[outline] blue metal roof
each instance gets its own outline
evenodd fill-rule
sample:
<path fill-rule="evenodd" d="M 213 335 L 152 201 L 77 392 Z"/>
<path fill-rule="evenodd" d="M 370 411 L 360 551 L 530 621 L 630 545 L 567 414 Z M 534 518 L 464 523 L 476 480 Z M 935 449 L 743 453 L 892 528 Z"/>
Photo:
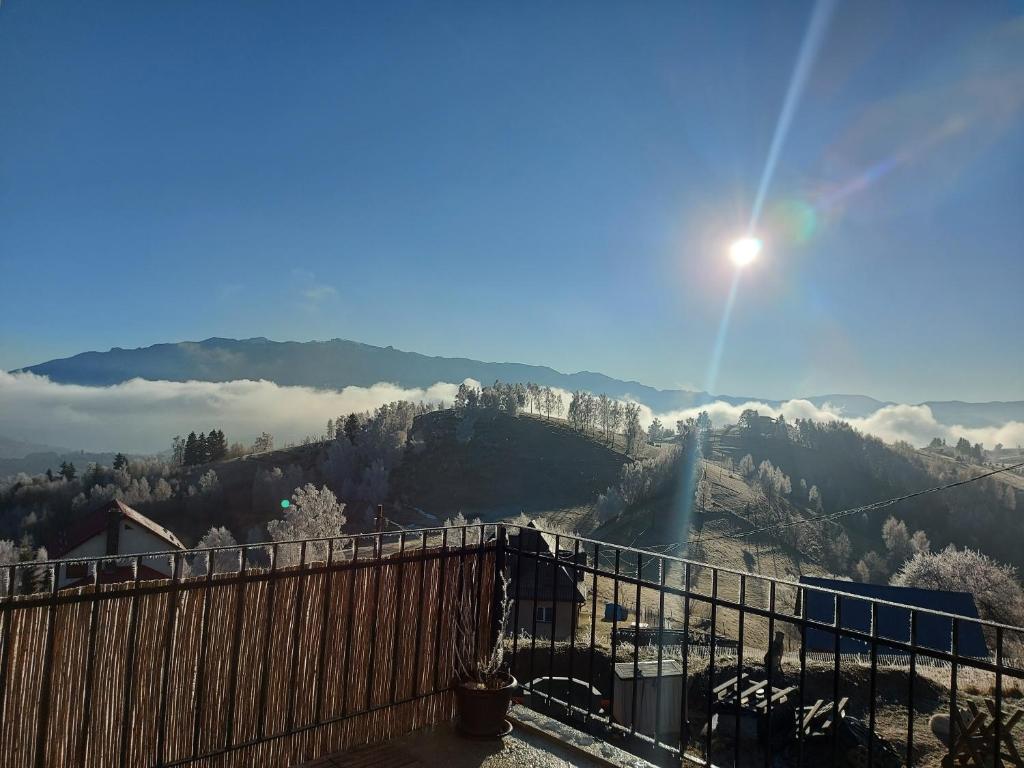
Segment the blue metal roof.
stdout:
<path fill-rule="evenodd" d="M 872 584 L 817 577 L 801 576 L 800 584 L 861 595 L 866 599 L 840 597 L 841 624 L 843 628 L 867 633 L 871 631 L 871 600 L 881 600 L 963 616 L 968 619 L 979 619 L 974 599 L 970 593 Z M 884 644 L 884 638 L 905 642 L 910 640 L 910 609 L 878 605 L 878 621 L 879 653 L 891 654 L 904 652 Z M 952 645 L 952 619 L 924 613 L 917 613 L 916 641 L 919 646 L 950 653 Z M 958 651 L 963 656 L 988 657 L 988 650 L 981 625 L 971 621 L 960 621 L 959 626 Z M 834 597 L 824 592 L 806 591 L 807 618 L 820 622 L 835 623 Z M 808 629 L 806 637 L 807 651 L 833 651 L 835 647 L 835 632 Z M 869 653 L 870 644 L 853 638 L 840 636 L 840 653 Z"/>

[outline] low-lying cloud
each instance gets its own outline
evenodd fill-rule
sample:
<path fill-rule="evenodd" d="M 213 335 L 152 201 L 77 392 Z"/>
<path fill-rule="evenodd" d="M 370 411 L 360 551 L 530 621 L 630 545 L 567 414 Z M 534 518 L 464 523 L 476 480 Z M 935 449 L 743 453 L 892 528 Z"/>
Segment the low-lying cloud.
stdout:
<path fill-rule="evenodd" d="M 459 384 L 440 382 L 425 388 L 405 388 L 384 382 L 368 387 L 349 386 L 339 391 L 279 385 L 269 381 L 176 382 L 135 379 L 114 386 L 100 387 L 61 384 L 31 373 L 0 373 L 0 435 L 34 442 L 96 451 L 157 452 L 170 448 L 171 436 L 222 428 L 230 440 L 248 442 L 265 429 L 281 444 L 324 432 L 326 421 L 351 412 L 367 411 L 394 400 L 453 402 Z M 828 421 L 841 418 L 859 430 L 889 441 L 904 440 L 920 447 L 936 436 L 953 443 L 961 436 L 990 447 L 1000 442 L 1009 447 L 1024 443 L 1024 423 L 1016 421 L 993 427 L 974 428 L 938 423 L 929 407 L 922 405 L 890 405 L 864 418 L 845 418 L 840 409 L 826 405 L 820 408 L 805 400 L 790 400 L 777 407 L 756 401 L 735 405 L 719 401 L 695 408 L 657 414 L 642 405 L 641 420 L 647 427 L 656 415 L 667 427 L 706 409 L 716 425 L 735 423 L 744 409 L 753 408 L 765 415 Z M 571 393 L 559 390 L 567 407 Z"/>
<path fill-rule="evenodd" d="M 656 415 L 665 426 L 674 426 L 677 420 L 693 417 L 706 410 L 715 425 L 736 423 L 743 410 L 752 409 L 762 414 L 776 418 L 781 415 L 791 422 L 798 418 L 824 422 L 843 419 L 861 432 L 874 435 L 887 442 L 904 441 L 921 447 L 936 437 L 954 443 L 962 436 L 974 443 L 982 443 L 989 449 L 1000 443 L 1008 447 L 1024 444 L 1024 422 L 1011 421 L 999 426 L 985 427 L 970 427 L 942 424 L 935 418 L 931 408 L 926 405 L 895 404 L 883 407 L 868 416 L 859 418 L 845 417 L 839 408 L 827 404 L 820 408 L 807 400 L 794 399 L 775 407 L 755 400 L 738 405 L 717 401 L 703 406 L 665 413 L 655 414 L 644 406 L 642 420 L 647 425 Z"/>
<path fill-rule="evenodd" d="M 439 383 L 427 388 L 404 388 L 386 383 L 333 390 L 278 385 L 269 381 L 177 382 L 136 379 L 108 387 L 59 384 L 36 374 L 0 372 L 0 435 L 47 444 L 98 451 L 154 452 L 169 449 L 172 436 L 216 428 L 224 430 L 229 440 L 250 441 L 263 430 L 272 433 L 279 444 L 324 432 L 327 420 L 349 413 L 366 411 L 395 400 L 452 402 L 458 389 L 456 384 Z"/>

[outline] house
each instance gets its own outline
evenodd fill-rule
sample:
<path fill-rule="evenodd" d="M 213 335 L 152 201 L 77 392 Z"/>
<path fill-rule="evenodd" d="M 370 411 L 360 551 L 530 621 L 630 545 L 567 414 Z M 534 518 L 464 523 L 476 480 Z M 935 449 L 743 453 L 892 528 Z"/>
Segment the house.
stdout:
<path fill-rule="evenodd" d="M 127 556 L 138 554 L 186 549 L 180 540 L 170 531 L 118 500 L 113 500 L 83 518 L 61 533 L 50 549 L 51 555 L 55 559 L 87 558 L 120 555 Z M 58 589 L 91 584 L 93 577 L 86 563 L 68 563 L 61 566 L 58 578 Z M 172 567 L 169 557 L 147 557 L 140 560 L 138 576 L 142 579 L 159 579 L 171 576 Z M 126 558 L 104 563 L 100 573 L 100 581 L 104 583 L 133 579 L 132 559 Z"/>
<path fill-rule="evenodd" d="M 988 657 L 988 649 L 973 596 L 966 592 L 926 589 L 854 582 L 828 578 L 801 576 L 800 584 L 857 595 L 863 598 L 839 597 L 842 628 L 864 633 L 871 632 L 871 601 L 886 601 L 877 605 L 877 620 L 878 652 L 882 654 L 904 654 L 902 650 L 885 645 L 885 638 L 907 643 L 910 639 L 910 606 L 966 617 L 958 625 L 958 652 L 963 656 Z M 952 618 L 921 612 L 916 617 L 915 639 L 918 646 L 948 653 L 952 646 Z M 806 617 L 816 622 L 835 623 L 835 599 L 831 593 L 807 589 Z M 806 648 L 810 651 L 834 652 L 835 632 L 808 628 L 806 635 Z M 851 637 L 840 635 L 840 653 L 865 653 L 870 652 L 870 644 Z"/>
<path fill-rule="evenodd" d="M 535 635 L 540 638 L 563 640 L 569 639 L 574 620 L 578 626 L 579 611 L 588 598 L 583 584 L 584 572 L 573 568 L 574 562 L 587 565 L 586 553 L 580 552 L 578 560 L 574 560 L 574 552 L 567 550 L 556 551 L 555 536 L 538 530 L 535 520 L 508 539 L 509 543 L 516 551 L 510 555 L 513 587 L 511 596 L 518 604 L 518 623 L 515 631 Z M 548 561 L 537 561 L 532 553 L 551 558 L 557 555 L 558 565 Z"/>

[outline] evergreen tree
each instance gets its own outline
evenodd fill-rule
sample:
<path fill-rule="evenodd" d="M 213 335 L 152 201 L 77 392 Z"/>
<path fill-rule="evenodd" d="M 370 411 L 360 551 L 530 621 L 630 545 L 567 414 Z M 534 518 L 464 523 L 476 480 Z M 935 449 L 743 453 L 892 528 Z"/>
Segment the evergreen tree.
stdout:
<path fill-rule="evenodd" d="M 77 473 L 73 463 L 66 462 L 62 462 L 60 468 L 60 474 L 68 481 L 75 479 Z"/>
<path fill-rule="evenodd" d="M 125 455 L 119 452 L 116 455 L 113 462 L 113 468 L 116 470 L 126 470 L 128 466 L 128 461 Z"/>
<path fill-rule="evenodd" d="M 228 448 L 225 436 L 222 430 L 213 429 L 209 433 L 206 439 L 206 459 L 211 462 L 223 460 L 226 457 Z"/>
<path fill-rule="evenodd" d="M 196 441 L 196 464 L 206 463 L 209 459 L 208 446 L 208 442 L 205 433 L 200 433 Z"/>
<path fill-rule="evenodd" d="M 198 439 L 194 431 L 189 433 L 185 441 L 183 452 L 183 464 L 186 466 L 191 466 L 200 462 L 198 451 Z"/>
<path fill-rule="evenodd" d="M 343 431 L 346 436 L 352 444 L 355 444 L 360 428 L 359 419 L 355 413 L 350 413 L 344 422 Z"/>

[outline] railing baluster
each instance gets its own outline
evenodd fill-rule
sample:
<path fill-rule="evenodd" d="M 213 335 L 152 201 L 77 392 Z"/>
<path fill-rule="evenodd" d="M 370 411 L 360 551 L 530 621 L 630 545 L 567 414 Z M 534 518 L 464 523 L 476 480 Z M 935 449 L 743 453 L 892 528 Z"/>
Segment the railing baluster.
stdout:
<path fill-rule="evenodd" d="M 874 751 L 876 715 L 877 670 L 878 656 L 878 602 L 872 601 L 870 605 L 871 611 L 870 673 L 869 684 L 869 721 L 868 768 L 872 768 L 874 759 Z"/>
<path fill-rule="evenodd" d="M 580 544 L 579 539 L 575 539 L 573 555 L 573 579 L 570 585 L 571 604 L 570 623 L 570 643 L 568 659 L 568 669 L 567 676 L 569 680 L 573 680 L 575 645 L 578 615 L 580 608 L 575 599 L 578 593 L 579 575 L 578 562 L 580 550 Z M 568 702 L 571 706 L 571 695 Z"/>
<path fill-rule="evenodd" d="M 212 552 L 208 551 L 206 555 L 206 571 L 205 588 L 203 592 L 203 606 L 202 621 L 200 633 L 200 646 L 197 662 L 195 684 L 196 700 L 193 715 L 193 733 L 191 753 L 194 759 L 200 752 L 200 743 L 204 702 L 205 672 L 209 638 L 210 608 L 212 593 L 212 584 L 214 560 Z M 239 574 L 243 573 L 246 555 L 245 547 L 239 550 Z"/>
<path fill-rule="evenodd" d="M 380 589 L 383 567 L 383 533 L 378 533 L 374 535 L 375 547 L 375 559 L 373 563 L 374 579 L 374 586 L 372 616 L 370 626 L 370 630 L 367 634 L 367 640 L 369 648 L 368 671 L 364 709 L 368 711 L 373 707 L 373 688 L 375 680 L 377 643 L 376 642 L 376 629 L 379 618 Z"/>
<path fill-rule="evenodd" d="M 744 608 L 746 596 L 746 576 L 740 574 L 738 592 L 739 611 L 738 622 L 738 640 L 736 662 L 736 708 L 735 713 L 734 766 L 738 766 L 740 759 L 740 711 L 742 703 L 740 699 L 743 687 L 742 675 L 743 661 L 744 629 L 744 619 L 745 613 Z"/>
<path fill-rule="evenodd" d="M 950 688 L 950 730 L 948 755 L 951 762 L 954 757 L 954 748 L 958 738 L 959 708 L 957 702 L 957 694 L 959 655 L 959 632 L 960 620 L 955 617 L 952 622 L 951 651 L 954 659 L 951 663 Z"/>
<path fill-rule="evenodd" d="M 838 739 L 840 716 L 838 709 L 839 704 L 840 682 L 841 642 L 842 623 L 841 622 L 842 600 L 836 595 L 835 608 L 835 627 L 833 669 L 833 703 L 831 737 L 831 758 L 833 766 L 837 764 L 838 750 Z"/>
<path fill-rule="evenodd" d="M 514 582 L 511 586 L 510 598 L 513 602 L 512 606 L 513 612 L 512 633 L 512 658 L 510 666 L 510 672 L 513 677 L 517 677 L 518 669 L 518 646 L 520 619 L 519 607 L 521 600 L 522 560 L 523 528 L 519 525 L 516 536 L 516 561 Z"/>
<path fill-rule="evenodd" d="M 325 570 L 323 574 L 324 584 L 323 589 L 320 636 L 320 645 L 318 649 L 316 687 L 315 692 L 313 722 L 318 723 L 322 720 L 322 710 L 324 694 L 324 681 L 326 666 L 326 652 L 329 642 L 329 629 L 333 626 L 330 622 L 330 611 L 332 604 L 334 576 L 336 572 L 333 570 L 335 538 L 328 541 L 328 550 Z"/>
<path fill-rule="evenodd" d="M 559 546 L 560 538 L 556 533 L 553 553 L 555 561 L 551 564 L 552 570 L 551 605 L 551 619 L 549 637 L 548 689 L 549 703 L 553 688 L 552 684 L 553 678 L 555 655 L 555 638 L 557 623 L 557 591 L 560 569 L 558 561 L 559 557 Z"/>
<path fill-rule="evenodd" d="M 100 601 L 98 597 L 100 573 L 100 562 L 93 562 L 93 598 L 91 607 L 86 655 L 86 666 L 84 674 L 84 687 L 78 751 L 78 765 L 85 765 L 87 761 L 87 749 L 92 710 L 92 690 L 94 682 L 95 651 Z M 5 642 L 9 642 L 9 633 L 7 638 Z M 10 619 L 8 614 L 4 619 Z"/>
<path fill-rule="evenodd" d="M 798 590 L 801 644 L 799 657 L 800 663 L 798 699 L 798 712 L 803 716 L 805 701 L 806 667 L 807 608 L 807 589 L 801 586 Z M 799 727 L 798 732 L 798 766 L 804 766 L 804 746 L 805 738 L 804 727 Z"/>
<path fill-rule="evenodd" d="M 595 543 L 593 556 L 594 560 L 593 581 L 591 593 L 591 621 L 588 684 L 592 686 L 595 678 L 595 658 L 597 611 L 598 573 L 600 552 L 599 545 Z M 589 730 L 592 719 L 592 696 L 588 694 L 587 699 L 587 711 L 586 722 Z"/>
<path fill-rule="evenodd" d="M 619 579 L 621 550 L 616 547 L 614 561 L 613 592 L 613 613 L 611 643 L 611 669 L 609 690 L 610 692 L 609 699 L 614 712 L 615 692 L 617 653 L 617 637 L 619 602 Z"/>
<path fill-rule="evenodd" d="M 659 557 L 658 562 L 659 603 L 658 614 L 658 623 L 657 674 L 655 686 L 655 712 L 653 734 L 654 742 L 656 746 L 660 744 L 660 726 L 662 698 L 662 684 L 665 613 L 665 588 L 666 576 L 665 557 Z M 685 698 L 685 678 L 682 684 Z"/>
<path fill-rule="evenodd" d="M 1002 766 L 1002 733 L 1003 725 L 1002 721 L 1003 681 L 1003 630 L 1002 626 L 996 626 L 996 660 L 995 683 L 995 706 L 993 740 L 993 746 L 992 753 L 995 757 L 995 765 Z"/>
<path fill-rule="evenodd" d="M 264 625 L 264 644 L 262 658 L 257 727 L 258 738 L 263 739 L 266 734 L 266 715 L 269 695 L 272 636 L 271 630 L 276 614 L 276 588 L 278 577 L 279 544 L 275 542 L 271 548 L 271 560 L 269 572 L 266 619 Z M 229 716 L 228 743 L 232 743 L 233 735 L 234 715 L 237 696 L 237 669 L 233 669 L 232 678 Z M 244 604 L 244 589 L 240 586 L 238 592 L 235 630 L 236 634 L 236 643 L 240 640 L 239 632 Z M 233 654 L 233 666 L 237 668 L 238 650 L 237 644 Z"/>
<path fill-rule="evenodd" d="M 630 736 L 634 736 L 637 730 L 636 725 L 637 716 L 638 694 L 640 684 L 639 659 L 639 641 L 642 595 L 642 555 L 637 551 L 636 556 L 636 572 L 637 576 L 636 585 L 634 620 L 635 631 L 633 635 L 633 680 L 631 702 Z"/>
<path fill-rule="evenodd" d="M 397 565 L 395 609 L 395 616 L 393 622 L 393 640 L 391 664 L 391 677 L 389 689 L 389 697 L 391 704 L 395 702 L 397 686 L 397 676 L 399 664 L 399 646 L 402 633 L 402 617 L 404 582 L 404 561 L 406 541 L 406 534 L 404 530 L 400 534 L 400 542 L 399 561 Z"/>
<path fill-rule="evenodd" d="M 298 688 L 297 680 L 299 660 L 300 656 L 299 648 L 301 640 L 305 614 L 302 610 L 305 596 L 305 586 L 307 574 L 306 562 L 307 556 L 307 541 L 302 541 L 300 549 L 300 561 L 296 587 L 295 606 L 292 622 L 292 649 L 289 671 L 287 713 L 285 723 L 285 732 L 289 733 L 293 730 L 294 722 L 294 713 Z"/>
<path fill-rule="evenodd" d="M 775 581 L 769 581 L 769 587 L 768 646 L 766 656 L 766 668 L 765 672 L 767 681 L 766 700 L 766 722 L 767 744 L 764 751 L 765 759 L 765 768 L 770 768 L 774 758 L 773 709 L 772 699 L 775 670 L 777 666 L 781 671 L 782 665 L 784 648 L 779 647 L 779 659 L 774 658 L 775 649 L 774 644 L 776 603 L 776 585 Z"/>
<path fill-rule="evenodd" d="M 120 765 L 124 768 L 128 765 L 129 737 L 131 732 L 129 715 L 133 704 L 132 700 L 135 677 L 133 673 L 133 668 L 135 664 L 136 646 L 138 627 L 138 589 L 140 577 L 140 557 L 136 555 L 133 559 L 133 580 L 130 604 L 130 616 L 125 661 L 124 691 L 120 741 Z"/>
<path fill-rule="evenodd" d="M 351 654 L 355 620 L 354 607 L 355 583 L 359 573 L 359 554 L 361 537 L 356 537 L 354 541 L 353 552 L 349 577 L 346 616 L 346 631 L 343 674 L 341 678 L 342 684 L 342 714 L 346 716 L 350 714 L 349 706 L 350 690 L 354 692 L 354 688 L 349 689 L 351 664 Z"/>
<path fill-rule="evenodd" d="M 418 696 L 421 692 L 420 680 L 421 676 L 421 657 L 423 642 L 423 624 L 422 619 L 423 615 L 425 580 L 425 568 L 427 545 L 427 534 L 424 530 L 421 534 L 421 541 L 419 557 L 419 577 L 417 597 L 416 629 L 414 657 L 414 666 L 411 690 L 413 696 Z"/>
<path fill-rule="evenodd" d="M 540 548 L 541 534 L 534 529 L 530 529 L 534 543 L 533 564 L 533 590 L 531 594 L 532 604 L 531 635 L 530 665 L 530 678 L 529 687 L 531 700 L 538 695 L 534 689 L 533 682 L 536 678 L 536 649 L 537 627 L 537 616 L 539 605 L 539 574 L 541 566 L 540 559 Z"/>
<path fill-rule="evenodd" d="M 7 716 L 6 705 L 6 691 L 9 678 L 9 669 L 12 641 L 11 627 L 14 599 L 16 591 L 17 566 L 13 564 L 7 568 L 6 596 L 1 608 L 3 615 L 3 651 L 0 657 L 0 726 L 6 721 Z"/>
<path fill-rule="evenodd" d="M 907 768 L 912 768 L 914 761 L 913 754 L 914 732 L 914 685 L 916 670 L 916 653 L 915 649 L 917 638 L 917 613 L 912 607 L 910 613 L 910 644 L 912 649 L 910 653 L 908 680 L 908 713 L 907 736 L 907 753 L 906 760 Z"/>
<path fill-rule="evenodd" d="M 481 627 L 483 576 L 485 524 L 480 524 L 478 534 L 478 546 L 476 564 L 476 591 L 474 617 L 474 651 L 479 657 L 481 650 Z"/>
<path fill-rule="evenodd" d="M 684 754 L 686 748 L 689 744 L 690 732 L 689 705 L 689 698 L 687 694 L 687 689 L 689 678 L 689 665 L 688 661 L 689 653 L 690 597 L 691 566 L 689 562 L 684 562 L 684 597 L 682 663 L 682 677 L 683 693 L 681 697 L 680 746 L 680 754 Z"/>
<path fill-rule="evenodd" d="M 706 762 L 711 763 L 711 751 L 714 699 L 713 689 L 714 689 L 716 641 L 716 625 L 718 598 L 718 569 L 712 569 L 712 588 L 711 592 L 709 649 L 707 673 L 707 723 L 705 731 L 705 750 Z"/>
<path fill-rule="evenodd" d="M 168 592 L 167 631 L 165 641 L 162 668 L 161 685 L 157 716 L 157 734 L 156 757 L 158 766 L 162 766 L 164 762 L 164 748 L 166 736 L 166 715 L 168 692 L 171 674 L 172 660 L 172 652 L 174 645 L 174 636 L 176 629 L 176 623 L 181 557 L 176 552 L 171 558 L 171 573 L 172 589 Z"/>
<path fill-rule="evenodd" d="M 59 575 L 57 566 L 51 566 L 48 571 L 49 578 L 50 604 L 47 610 L 47 625 L 45 647 L 43 654 L 42 682 L 40 688 L 40 705 L 36 737 L 36 767 L 41 768 L 46 764 L 46 748 L 48 741 L 48 734 L 53 672 L 54 641 L 56 617 L 56 600 Z"/>
<path fill-rule="evenodd" d="M 443 608 L 447 591 L 445 587 L 447 580 L 446 576 L 448 555 L 448 528 L 443 528 L 442 533 L 442 539 L 439 566 L 439 572 L 437 594 L 436 630 L 434 648 L 433 692 L 437 692 L 440 684 L 439 680 L 441 649 Z"/>

